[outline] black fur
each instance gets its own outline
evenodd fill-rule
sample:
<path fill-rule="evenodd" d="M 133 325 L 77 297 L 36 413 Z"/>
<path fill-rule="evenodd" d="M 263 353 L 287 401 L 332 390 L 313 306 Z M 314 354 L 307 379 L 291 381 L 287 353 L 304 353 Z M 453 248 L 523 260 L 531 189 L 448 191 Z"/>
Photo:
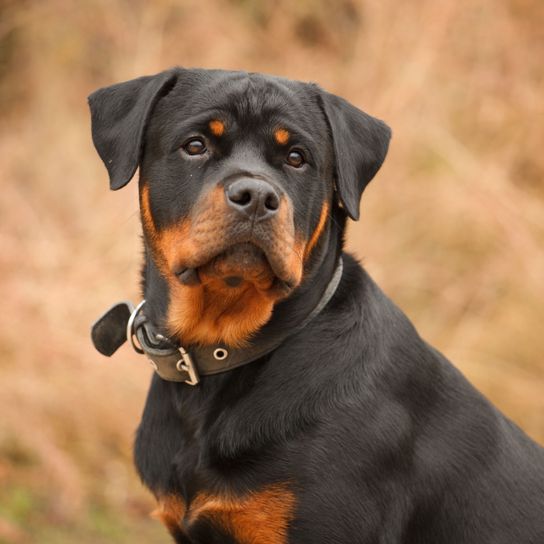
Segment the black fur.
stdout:
<path fill-rule="evenodd" d="M 137 169 L 141 156 L 145 129 L 154 105 L 161 95 L 175 80 L 175 73 L 166 72 L 157 76 L 143 77 L 95 91 L 89 98 L 89 103 L 92 115 L 92 134 L 94 144 L 109 173 L 110 179 L 110 189 L 115 190 L 120 189 L 130 181 Z"/>
<path fill-rule="evenodd" d="M 344 253 L 344 275 L 333 298 L 317 318 L 264 359 L 221 375 L 206 377 L 198 387 L 163 381 L 154 375 L 137 437 L 134 458 L 143 482 L 157 495 L 176 494 L 188 503 L 201 490 L 242 496 L 277 482 L 288 482 L 296 496 L 295 514 L 288 531 L 289 544 L 540 544 L 544 542 L 544 451 L 492 405 L 437 351 L 423 341 L 405 315 L 388 299 L 354 259 Z M 163 226 L 186 214 L 209 177 L 226 175 L 233 164 L 270 171 L 295 204 L 295 223 L 308 236 L 324 199 L 332 204 L 332 217 L 307 267 L 304 282 L 289 298 L 278 304 L 264 332 L 288 330 L 314 307 L 332 274 L 342 247 L 346 214 L 357 219 L 360 194 L 384 161 L 390 134 L 385 124 L 313 85 L 253 74 L 178 69 L 100 90 L 91 97 L 94 142 L 109 171 L 114 190 L 126 184 L 140 163 L 141 177 L 151 182 L 157 221 Z M 214 158 L 199 168 L 182 160 L 177 150 L 187 135 L 215 109 L 228 114 L 240 128 L 215 146 Z M 312 156 L 307 170 L 296 175 L 285 170 L 267 144 L 263 128 L 272 119 L 289 121 Z M 144 269 L 144 289 L 153 320 L 159 322 L 168 305 L 168 287 L 147 251 Z M 173 536 L 180 543 L 236 543 L 233 536 L 204 517 Z"/>
<path fill-rule="evenodd" d="M 359 220 L 359 202 L 364 189 L 376 174 L 383 162 L 387 153 L 391 134 L 389 127 L 379 120 L 356 108 L 345 100 L 329 93 L 322 91 L 320 96 L 331 131 L 336 159 L 336 182 L 340 200 L 350 217 L 355 220 Z"/>

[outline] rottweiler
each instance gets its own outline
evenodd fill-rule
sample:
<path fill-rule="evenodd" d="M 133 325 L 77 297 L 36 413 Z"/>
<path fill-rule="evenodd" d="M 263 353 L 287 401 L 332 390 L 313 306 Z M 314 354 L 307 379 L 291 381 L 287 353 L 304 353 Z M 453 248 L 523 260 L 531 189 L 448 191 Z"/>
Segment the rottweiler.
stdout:
<path fill-rule="evenodd" d="M 141 478 L 157 499 L 156 517 L 162 520 L 177 543 L 214 544 L 544 544 L 544 450 L 482 396 L 443 355 L 422 340 L 409 320 L 384 294 L 354 258 L 343 251 L 346 220 L 358 220 L 360 196 L 385 160 L 391 134 L 388 125 L 316 85 L 257 73 L 175 68 L 100 89 L 89 96 L 94 144 L 109 173 L 111 190 L 126 186 L 139 167 L 139 196 L 145 253 L 142 275 L 143 302 L 131 314 L 128 335 L 137 349 L 147 354 L 155 370 L 135 442 L 135 462 Z M 102 324 L 102 339 L 109 336 L 111 352 L 123 341 L 113 325 Z"/>

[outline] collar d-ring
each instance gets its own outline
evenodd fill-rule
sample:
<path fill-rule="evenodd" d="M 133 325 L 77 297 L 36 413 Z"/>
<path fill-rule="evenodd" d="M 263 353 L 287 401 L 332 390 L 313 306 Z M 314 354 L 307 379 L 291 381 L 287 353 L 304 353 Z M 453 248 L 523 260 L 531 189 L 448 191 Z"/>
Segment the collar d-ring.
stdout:
<path fill-rule="evenodd" d="M 137 338 L 134 328 L 135 320 L 145 304 L 146 300 L 144 299 L 134 308 L 131 314 L 127 324 L 126 331 L 126 335 L 132 346 L 135 351 L 140 354 L 144 354 L 145 352 Z"/>

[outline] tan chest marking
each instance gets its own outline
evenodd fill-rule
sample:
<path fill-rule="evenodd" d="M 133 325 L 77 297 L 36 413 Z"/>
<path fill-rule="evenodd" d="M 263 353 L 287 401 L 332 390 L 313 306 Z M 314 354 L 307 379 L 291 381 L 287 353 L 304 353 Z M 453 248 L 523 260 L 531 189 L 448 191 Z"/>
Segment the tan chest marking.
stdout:
<path fill-rule="evenodd" d="M 289 523 L 292 520 L 295 506 L 295 497 L 285 484 L 276 484 L 241 498 L 230 498 L 211 496 L 204 494 L 198 495 L 192 503 L 188 516 L 190 523 L 200 517 L 205 517 L 218 524 L 241 544 L 284 544 L 287 540 L 287 531 Z"/>
<path fill-rule="evenodd" d="M 293 492 L 284 484 L 275 484 L 242 497 L 233 497 L 213 495 L 202 493 L 198 494 L 187 509 L 185 504 L 179 497 L 169 496 L 159 499 L 159 506 L 152 516 L 162 521 L 171 533 L 189 530 L 191 525 L 201 518 L 205 518 L 223 531 L 231 535 L 240 544 L 285 544 L 287 540 L 287 532 L 289 523 L 293 518 L 296 501 Z"/>
<path fill-rule="evenodd" d="M 159 499 L 157 508 L 152 512 L 151 516 L 160 521 L 165 525 L 171 534 L 174 534 L 182 529 L 182 521 L 185 515 L 186 511 L 185 503 L 181 497 L 174 495 L 169 495 Z"/>

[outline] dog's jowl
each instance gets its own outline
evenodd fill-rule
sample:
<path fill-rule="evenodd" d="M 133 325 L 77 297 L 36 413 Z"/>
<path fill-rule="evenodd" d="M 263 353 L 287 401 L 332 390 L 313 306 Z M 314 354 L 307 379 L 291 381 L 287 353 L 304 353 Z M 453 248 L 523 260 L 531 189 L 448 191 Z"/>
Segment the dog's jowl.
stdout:
<path fill-rule="evenodd" d="M 142 272 L 143 300 L 129 320 L 129 338 L 150 358 L 155 370 L 135 445 L 136 467 L 157 501 L 156 514 L 178 543 L 296 544 L 544 544 L 544 451 L 483 397 L 442 355 L 423 341 L 407 318 L 380 290 L 354 258 L 342 251 L 346 219 L 358 220 L 360 195 L 385 161 L 391 130 L 382 122 L 315 85 L 253 73 L 176 69 L 99 89 L 90 96 L 93 140 L 115 191 L 128 183 L 139 167 L 139 197 L 145 249 Z M 111 313 L 93 332 L 102 351 L 110 355 L 124 339 L 113 330 L 116 321 L 125 324 L 132 309 Z"/>

